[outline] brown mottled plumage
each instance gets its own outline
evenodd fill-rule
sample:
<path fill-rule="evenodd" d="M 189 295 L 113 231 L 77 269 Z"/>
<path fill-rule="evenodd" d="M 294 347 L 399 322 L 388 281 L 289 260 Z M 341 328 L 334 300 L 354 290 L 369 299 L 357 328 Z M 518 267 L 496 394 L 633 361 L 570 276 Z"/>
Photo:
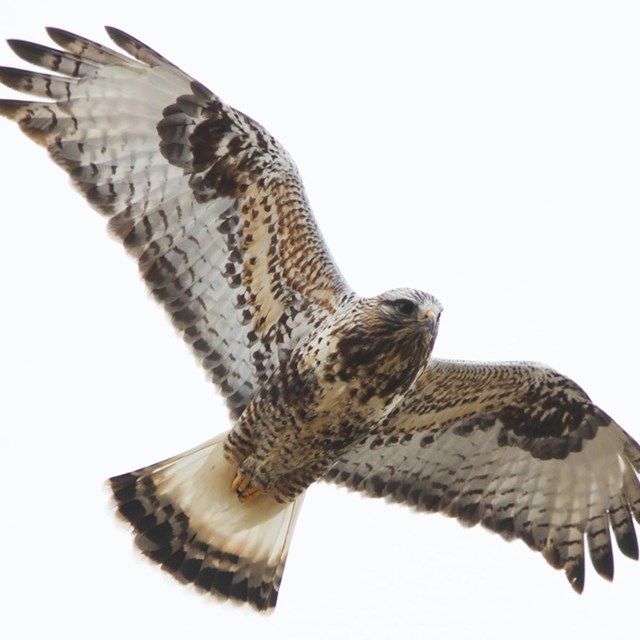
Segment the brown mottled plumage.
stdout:
<path fill-rule="evenodd" d="M 222 103 L 218 97 L 145 45 L 111 27 L 107 32 L 128 56 L 62 30 L 47 30 L 61 50 L 15 40 L 9 43 L 19 56 L 55 74 L 1 68 L 0 81 L 44 101 L 0 100 L 0 114 L 14 120 L 62 166 L 91 204 L 109 218 L 109 227 L 136 259 L 147 285 L 225 397 L 234 423 L 231 430 L 177 457 L 110 479 L 119 512 L 135 528 L 137 547 L 179 579 L 208 592 L 248 603 L 263 611 L 275 606 L 290 539 L 307 485 L 322 478 L 425 510 L 442 511 L 469 525 L 481 523 L 509 539 L 519 537 L 565 573 L 578 592 L 584 585 L 584 539 L 597 572 L 609 580 L 614 573 L 610 529 L 623 554 L 638 559 L 638 547 L 633 520 L 640 521 L 640 447 L 569 379 L 543 366 L 523 363 L 473 364 L 430 359 L 441 307 L 434 298 L 417 290 L 399 289 L 365 300 L 350 290 L 331 259 L 310 210 L 297 170 L 285 150 L 257 122 Z"/>
<path fill-rule="evenodd" d="M 339 455 L 377 430 L 382 422 L 404 396 L 426 365 L 435 339 L 439 305 L 431 296 L 410 290 L 396 290 L 371 299 L 355 299 L 322 325 L 296 348 L 264 387 L 260 389 L 230 433 L 225 444 L 226 457 L 239 465 L 239 474 L 252 479 L 239 495 L 254 487 L 284 502 L 292 500 L 310 484 L 323 476 Z M 402 305 L 407 305 L 408 313 L 401 312 Z"/>

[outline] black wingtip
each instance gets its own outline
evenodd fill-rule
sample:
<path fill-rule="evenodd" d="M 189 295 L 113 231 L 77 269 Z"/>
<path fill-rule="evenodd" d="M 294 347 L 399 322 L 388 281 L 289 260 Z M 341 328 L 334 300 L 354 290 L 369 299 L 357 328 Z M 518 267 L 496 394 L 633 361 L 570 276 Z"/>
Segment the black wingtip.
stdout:
<path fill-rule="evenodd" d="M 128 38 L 130 36 L 123 31 L 116 27 L 108 25 L 105 25 L 104 28 L 108 35 L 112 38 L 120 37 L 123 36 Z"/>
<path fill-rule="evenodd" d="M 0 101 L 0 115 L 14 121 L 19 122 L 23 116 L 24 108 L 29 106 L 32 103 L 21 100 L 16 100 L 4 99 Z"/>
<path fill-rule="evenodd" d="M 0 82 L 5 85 L 13 89 L 19 90 L 23 80 L 25 73 L 23 70 L 9 67 L 0 67 Z"/>
<path fill-rule="evenodd" d="M 44 45 L 19 39 L 8 39 L 7 43 L 17 56 L 29 63 L 37 66 L 41 66 L 51 70 L 58 71 L 58 67 L 61 61 L 68 58 L 68 54 Z M 45 62 L 46 56 L 54 56 L 54 60 L 49 62 Z"/>
<path fill-rule="evenodd" d="M 105 30 L 111 39 L 119 46 L 132 55 L 138 58 L 140 54 L 148 53 L 152 54 L 154 58 L 161 58 L 161 56 L 148 46 L 141 41 L 122 30 L 116 27 L 110 26 L 104 26 Z"/>
<path fill-rule="evenodd" d="M 585 579 L 584 563 L 579 564 L 573 564 L 566 567 L 566 575 L 569 582 L 574 591 L 579 594 L 583 594 Z"/>
<path fill-rule="evenodd" d="M 41 46 L 24 40 L 11 38 L 6 40 L 8 45 L 16 55 L 28 62 L 34 63 L 34 59 L 38 59 L 40 54 Z M 37 50 L 38 55 L 35 54 Z"/>
<path fill-rule="evenodd" d="M 120 29 L 112 26 L 107 26 L 104 27 L 108 35 L 112 40 L 116 44 L 126 50 L 131 43 L 133 43 L 138 46 L 143 45 L 141 43 L 127 33 Z"/>
<path fill-rule="evenodd" d="M 618 546 L 623 554 L 633 560 L 639 560 L 639 550 L 637 538 L 633 524 L 629 529 L 617 537 Z"/>
<path fill-rule="evenodd" d="M 70 43 L 74 42 L 78 39 L 77 35 L 73 33 L 59 28 L 53 27 L 45 27 L 46 32 L 53 41 L 60 46 L 64 48 Z"/>
<path fill-rule="evenodd" d="M 614 563 L 613 554 L 610 552 L 598 557 L 591 556 L 593 566 L 598 574 L 603 578 L 609 581 L 612 581 L 614 576 Z"/>
<path fill-rule="evenodd" d="M 150 66 L 167 65 L 175 68 L 175 66 L 160 54 L 150 47 L 141 41 L 125 32 L 115 27 L 109 26 L 105 26 L 105 30 L 113 42 L 134 58 L 142 63 Z"/>

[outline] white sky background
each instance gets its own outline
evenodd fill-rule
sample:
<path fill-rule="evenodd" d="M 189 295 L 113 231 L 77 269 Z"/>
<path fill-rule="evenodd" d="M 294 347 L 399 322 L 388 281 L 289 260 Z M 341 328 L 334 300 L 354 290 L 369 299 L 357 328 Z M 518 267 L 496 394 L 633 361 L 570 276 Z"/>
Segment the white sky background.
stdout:
<path fill-rule="evenodd" d="M 4 7 L 0 35 L 47 42 L 42 26 L 55 25 L 107 43 L 102 24 L 114 24 L 147 42 L 238 108 L 260 121 L 287 147 L 300 168 L 321 229 L 344 275 L 357 291 L 370 295 L 395 286 L 415 286 L 437 295 L 445 307 L 435 355 L 476 360 L 539 360 L 574 378 L 618 422 L 639 439 L 638 382 L 640 139 L 640 7 L 636 2 L 518 2 L 330 3 L 314 10 L 302 3 L 180 2 L 165 10 L 117 0 L 105 3 L 29 1 Z M 223 404 L 138 278 L 136 266 L 106 234 L 104 220 L 92 212 L 46 155 L 6 120 L 0 121 L 2 210 L 0 372 L 0 486 L 2 490 L 0 598 L 0 637 L 173 638 L 185 632 L 199 637 L 326 638 L 488 638 L 633 637 L 637 630 L 640 566 L 617 554 L 614 584 L 603 582 L 589 565 L 584 596 L 576 597 L 564 577 L 519 542 L 509 544 L 480 528 L 468 530 L 439 515 L 422 515 L 325 485 L 311 488 L 296 530 L 276 612 L 270 618 L 198 595 L 135 554 L 128 529 L 114 520 L 103 480 L 180 452 L 229 427 Z M 0 64 L 22 66 L 10 49 L 0 46 Z"/>

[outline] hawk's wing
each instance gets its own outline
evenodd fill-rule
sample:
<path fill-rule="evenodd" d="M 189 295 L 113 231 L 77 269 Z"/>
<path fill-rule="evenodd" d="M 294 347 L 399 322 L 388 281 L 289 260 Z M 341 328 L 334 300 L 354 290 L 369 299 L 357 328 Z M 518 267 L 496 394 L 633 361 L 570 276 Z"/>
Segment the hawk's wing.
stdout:
<path fill-rule="evenodd" d="M 139 262 L 142 273 L 155 298 L 161 302 L 214 381 L 221 387 L 233 415 L 238 416 L 261 384 L 296 343 L 351 294 L 328 253 L 312 215 L 297 170 L 285 150 L 259 124 L 221 102 L 214 94 L 143 44 L 116 29 L 108 28 L 109 36 L 133 58 L 64 31 L 49 28 L 49 35 L 65 52 L 18 40 L 9 43 L 22 59 L 53 71 L 57 76 L 6 68 L 0 69 L 0 81 L 14 88 L 49 100 L 38 102 L 0 100 L 0 113 L 16 121 L 29 136 L 47 148 L 54 160 L 65 168 L 87 199 L 110 219 L 110 227 Z"/>
<path fill-rule="evenodd" d="M 468 525 L 482 524 L 509 539 L 519 537 L 557 568 L 564 568 L 571 585 L 580 593 L 584 584 L 584 535 L 597 573 L 611 580 L 614 572 L 610 534 L 611 529 L 623 554 L 638 559 L 638 547 L 632 516 L 640 523 L 640 446 L 590 400 L 576 384 L 552 370 L 533 364 L 479 364 L 433 360 L 410 395 L 381 428 L 381 433 L 361 442 L 337 462 L 327 476 L 327 480 L 427 511 L 442 511 Z"/>

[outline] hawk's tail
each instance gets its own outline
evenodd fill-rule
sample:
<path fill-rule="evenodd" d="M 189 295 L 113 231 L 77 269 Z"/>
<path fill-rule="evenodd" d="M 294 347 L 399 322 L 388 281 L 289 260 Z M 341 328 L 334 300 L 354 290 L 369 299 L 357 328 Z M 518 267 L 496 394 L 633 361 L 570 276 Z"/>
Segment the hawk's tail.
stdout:
<path fill-rule="evenodd" d="M 109 482 L 116 500 L 119 513 L 132 525 L 136 533 L 136 543 L 143 553 L 160 564 L 180 581 L 193 583 L 204 591 L 248 603 L 260 610 L 268 610 L 275 606 L 292 533 L 302 500 L 302 495 L 292 503 L 282 504 L 267 496 L 261 496 L 242 504 L 231 488 L 236 469 L 223 455 L 224 434 L 186 453 L 142 469 L 111 478 Z"/>

